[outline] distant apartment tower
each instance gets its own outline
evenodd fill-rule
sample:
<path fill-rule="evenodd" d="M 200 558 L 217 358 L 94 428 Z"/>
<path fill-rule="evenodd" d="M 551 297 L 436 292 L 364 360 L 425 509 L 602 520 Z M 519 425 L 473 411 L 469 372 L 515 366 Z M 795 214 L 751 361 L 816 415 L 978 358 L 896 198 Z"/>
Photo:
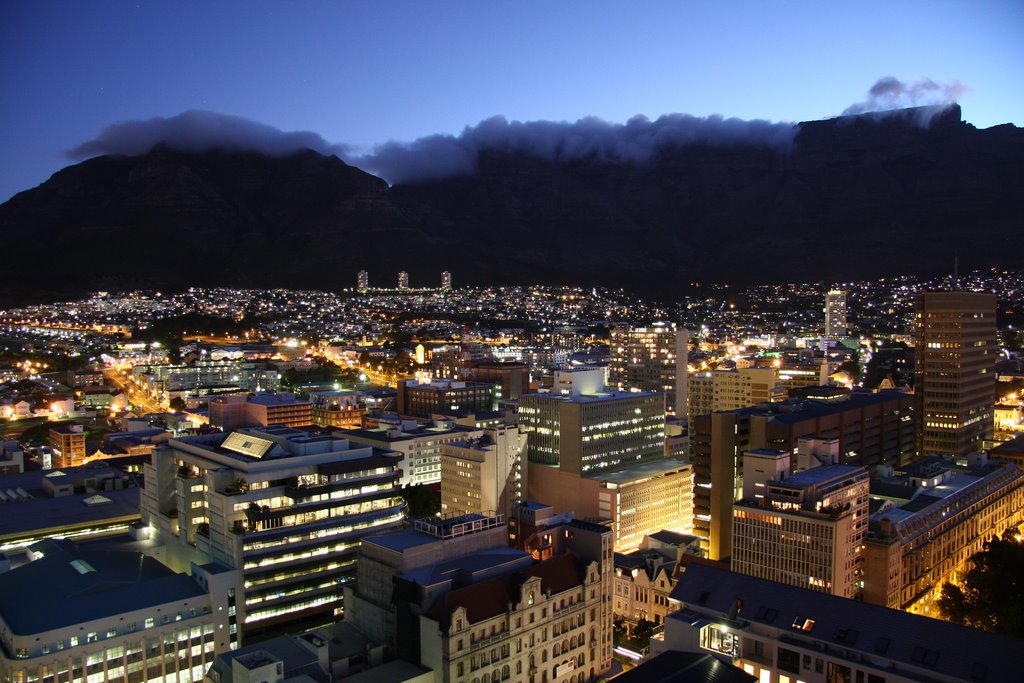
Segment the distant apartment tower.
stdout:
<path fill-rule="evenodd" d="M 441 289 L 446 290 L 450 290 L 452 287 L 452 277 L 450 271 L 443 271 L 441 274 Z"/>
<path fill-rule="evenodd" d="M 615 327 L 611 332 L 611 361 L 607 380 L 610 387 L 619 391 L 661 392 L 665 394 L 666 412 L 671 415 L 685 413 L 687 385 L 686 380 L 689 336 L 687 330 L 678 328 L 673 324 L 659 324 L 648 327 Z"/>
<path fill-rule="evenodd" d="M 409 289 L 409 275 L 407 271 L 402 271 L 398 273 L 398 289 L 403 290 Z"/>
<path fill-rule="evenodd" d="M 996 340 L 996 294 L 953 291 L 936 291 L 921 293 L 916 300 L 914 330 L 916 358 L 914 395 L 918 424 L 916 447 L 918 455 L 962 455 L 981 449 L 985 440 L 993 437 L 994 415 Z"/>
<path fill-rule="evenodd" d="M 869 474 L 865 468 L 842 465 L 824 465 L 794 474 L 770 479 L 765 483 L 762 497 L 741 500 L 733 508 L 732 549 L 731 566 L 733 571 L 849 598 L 857 597 L 862 590 L 863 543 L 868 527 Z"/>
<path fill-rule="evenodd" d="M 825 315 L 825 338 L 836 339 L 846 337 L 848 332 L 847 321 L 846 292 L 838 289 L 832 289 L 826 295 L 824 311 Z"/>
<path fill-rule="evenodd" d="M 363 291 L 367 290 L 369 286 L 369 276 L 368 271 L 364 270 L 360 270 L 357 275 L 357 289 Z"/>
<path fill-rule="evenodd" d="M 516 426 L 503 424 L 483 429 L 482 436 L 444 445 L 440 456 L 441 478 L 441 511 L 443 516 L 496 511 L 508 518 L 512 515 L 513 505 L 527 497 L 526 435 Z"/>

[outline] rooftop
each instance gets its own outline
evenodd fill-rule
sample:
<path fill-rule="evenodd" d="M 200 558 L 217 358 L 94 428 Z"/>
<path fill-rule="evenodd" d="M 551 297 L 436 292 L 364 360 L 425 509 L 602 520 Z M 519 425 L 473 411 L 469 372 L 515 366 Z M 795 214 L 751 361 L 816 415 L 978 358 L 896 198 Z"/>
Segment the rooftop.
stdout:
<path fill-rule="evenodd" d="M 37 634 L 82 623 L 203 596 L 205 592 L 189 575 L 176 573 L 156 560 L 136 552 L 85 551 L 68 542 L 46 541 L 33 545 L 32 550 L 44 553 L 41 558 L 0 575 L 0 612 L 13 633 L 20 635 Z"/>
<path fill-rule="evenodd" d="M 892 660 L 903 665 L 903 675 L 913 678 L 919 676 L 905 670 L 909 667 L 932 669 L 960 679 L 982 683 L 1015 680 L 1019 677 L 1019 664 L 1006 653 L 1017 651 L 1020 641 L 1011 638 L 934 619 L 741 574 L 701 564 L 692 564 L 670 595 L 687 607 L 667 617 L 693 625 L 703 619 L 716 620 L 706 612 L 728 615 L 741 605 L 735 619 L 742 631 L 748 621 L 780 629 L 803 641 L 818 641 L 809 647 L 866 653 L 868 658 Z"/>

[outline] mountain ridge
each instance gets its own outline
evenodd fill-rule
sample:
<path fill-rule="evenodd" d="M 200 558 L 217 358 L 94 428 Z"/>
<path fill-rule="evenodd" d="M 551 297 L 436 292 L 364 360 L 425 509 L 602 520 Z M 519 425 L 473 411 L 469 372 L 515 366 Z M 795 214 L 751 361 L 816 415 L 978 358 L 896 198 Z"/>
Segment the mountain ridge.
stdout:
<path fill-rule="evenodd" d="M 12 253 L 42 252 L 46 259 L 9 259 L 0 277 L 0 300 L 4 305 L 84 291 L 138 286 L 156 288 L 216 285 L 338 289 L 354 286 L 356 270 L 369 270 L 372 285 L 391 284 L 400 269 L 411 273 L 414 287 L 435 283 L 441 271 L 451 271 L 458 284 L 569 284 L 623 286 L 668 297 L 693 281 L 750 282 L 865 279 L 903 272 L 933 274 L 951 269 L 955 253 L 964 268 L 1019 259 L 1024 243 L 1024 168 L 1024 131 L 1009 125 L 980 130 L 962 121 L 959 106 L 933 114 L 928 127 L 919 126 L 920 109 L 882 116 L 866 115 L 798 124 L 791 149 L 700 143 L 662 148 L 647 164 L 578 158 L 551 161 L 519 152 L 484 151 L 477 156 L 475 172 L 436 180 L 392 185 L 336 158 L 308 150 L 277 157 L 234 151 L 182 152 L 161 144 L 140 156 L 99 156 L 60 170 L 44 183 L 0 205 L 0 226 Z"/>

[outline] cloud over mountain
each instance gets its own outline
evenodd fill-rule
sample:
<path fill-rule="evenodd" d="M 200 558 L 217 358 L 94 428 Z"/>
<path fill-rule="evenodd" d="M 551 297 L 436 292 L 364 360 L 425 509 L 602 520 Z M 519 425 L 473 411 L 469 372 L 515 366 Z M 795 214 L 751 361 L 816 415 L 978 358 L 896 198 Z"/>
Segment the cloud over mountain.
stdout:
<path fill-rule="evenodd" d="M 200 110 L 190 110 L 172 117 L 118 122 L 105 127 L 96 138 L 82 143 L 67 152 L 68 157 L 78 159 L 105 154 L 133 156 L 146 153 L 161 142 L 179 150 L 197 152 L 215 149 L 254 151 L 273 156 L 282 156 L 307 148 L 326 155 L 345 153 L 344 146 L 330 144 L 319 135 L 309 131 L 283 132 L 271 126 L 240 117 Z"/>

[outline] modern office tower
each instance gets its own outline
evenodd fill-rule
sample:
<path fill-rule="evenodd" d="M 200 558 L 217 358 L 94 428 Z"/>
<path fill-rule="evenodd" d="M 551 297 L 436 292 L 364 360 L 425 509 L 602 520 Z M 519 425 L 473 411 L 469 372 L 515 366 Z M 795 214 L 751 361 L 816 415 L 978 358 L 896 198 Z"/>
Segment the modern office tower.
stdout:
<path fill-rule="evenodd" d="M 349 391 L 319 391 L 308 394 L 312 410 L 312 424 L 322 427 L 335 427 L 343 429 L 357 429 L 363 427 L 363 418 L 366 413 L 366 408 L 363 402 L 364 395 Z"/>
<path fill-rule="evenodd" d="M 824 311 L 825 315 L 825 337 L 829 339 L 838 339 L 846 337 L 848 331 L 847 322 L 846 291 L 832 289 L 826 295 Z"/>
<path fill-rule="evenodd" d="M 216 655 L 237 647 L 236 600 L 241 591 L 240 574 L 216 563 L 191 566 L 191 575 L 175 573 L 156 560 L 136 552 L 82 549 L 67 541 L 45 541 L 31 546 L 32 561 L 0 575 L 0 681 L 128 681 L 201 680 Z"/>
<path fill-rule="evenodd" d="M 441 455 L 444 445 L 478 439 L 484 434 L 476 428 L 456 424 L 451 420 L 436 420 L 425 424 L 410 420 L 401 420 L 396 424 L 345 431 L 340 435 L 356 444 L 394 451 L 402 454 L 400 486 L 439 484 L 442 476 Z"/>
<path fill-rule="evenodd" d="M 677 381 L 677 378 L 685 378 L 687 374 L 688 344 L 689 336 L 686 329 L 676 329 L 675 324 L 659 324 L 640 328 L 616 327 L 610 332 L 611 362 L 609 367 L 608 386 L 619 391 L 663 392 L 666 399 L 666 412 L 671 415 L 682 414 L 687 404 L 686 394 L 688 387 L 686 381 Z"/>
<path fill-rule="evenodd" d="M 896 466 L 913 458 L 915 428 L 912 396 L 896 391 L 887 391 L 876 394 L 854 392 L 842 401 L 829 396 L 825 402 L 810 398 L 705 415 L 695 416 L 690 428 L 690 438 L 693 445 L 694 491 L 694 534 L 700 537 L 709 557 L 716 560 L 729 557 L 731 553 L 732 503 L 742 497 L 743 453 L 756 449 L 770 448 L 792 452 L 798 448 L 800 437 L 814 437 L 839 440 L 839 464 L 863 466 L 869 468 L 879 465 Z"/>
<path fill-rule="evenodd" d="M 194 559 L 219 562 L 243 571 L 244 595 L 239 607 L 245 637 L 285 629 L 296 630 L 335 621 L 342 611 L 341 586 L 354 575 L 355 554 L 362 536 L 400 525 L 405 508 L 397 487 L 401 454 L 365 446 L 359 447 L 346 440 L 277 426 L 169 440 L 166 446 L 155 450 L 145 469 L 141 521 L 149 526 L 166 562 L 173 567 Z"/>
<path fill-rule="evenodd" d="M 274 424 L 289 427 L 299 427 L 313 425 L 313 408 L 309 401 L 299 400 L 293 393 L 263 393 L 255 395 L 241 395 L 235 394 L 218 397 L 209 402 L 209 416 L 211 425 L 227 431 L 243 427 L 266 426 Z"/>
<path fill-rule="evenodd" d="M 571 520 L 552 529 L 551 544 L 537 560 L 532 554 L 506 547 L 503 518 L 471 515 L 447 520 L 417 520 L 416 529 L 366 538 L 359 556 L 359 578 L 350 594 L 353 607 L 351 622 L 357 629 L 377 629 L 382 642 L 393 643 L 398 656 L 433 670 L 436 681 L 463 681 L 486 675 L 491 680 L 577 681 L 595 678 L 610 668 L 612 651 L 612 604 L 613 567 L 610 529 L 603 525 Z"/>
<path fill-rule="evenodd" d="M 962 458 L 927 456 L 895 470 L 893 477 L 872 482 L 872 496 L 882 496 L 896 504 L 884 507 L 872 515 L 866 543 L 864 600 L 871 603 L 931 616 L 936 616 L 934 601 L 945 582 L 954 580 L 957 574 L 967 569 L 969 557 L 982 550 L 983 542 L 1024 522 L 1024 472 L 1011 463 L 988 460 L 984 453 L 974 453 L 966 464 Z"/>
<path fill-rule="evenodd" d="M 726 410 L 733 410 L 767 402 L 778 401 L 785 399 L 785 392 L 778 384 L 778 371 L 774 368 L 743 368 L 732 370 L 716 370 L 696 373 L 689 376 L 689 404 L 687 412 L 690 417 Z"/>
<path fill-rule="evenodd" d="M 865 468 L 841 465 L 825 465 L 766 482 L 763 498 L 745 499 L 734 504 L 733 519 L 731 569 L 738 572 L 849 598 L 858 597 L 863 585 L 863 542 L 868 526 L 869 475 Z"/>
<path fill-rule="evenodd" d="M 917 454 L 962 455 L 982 449 L 984 440 L 992 437 L 994 425 L 996 338 L 996 294 L 954 291 L 920 293 L 916 301 L 914 332 L 916 357 L 915 376 L 915 408 L 918 418 Z"/>
<path fill-rule="evenodd" d="M 563 471 L 581 475 L 648 462 L 662 460 L 664 455 L 664 396 L 658 393 L 611 392 L 611 393 L 564 395 L 548 394 L 528 394 L 520 398 L 518 413 L 520 425 L 528 435 L 529 462 L 558 467 Z"/>
<path fill-rule="evenodd" d="M 501 398 L 506 399 L 517 399 L 522 395 L 530 392 L 530 370 L 528 365 L 514 361 L 471 361 L 466 364 L 464 371 L 466 379 L 473 381 L 500 385 L 501 391 Z"/>
<path fill-rule="evenodd" d="M 53 452 L 52 465 L 55 468 L 75 467 L 83 464 L 87 456 L 86 447 L 86 439 L 83 425 L 71 423 L 56 423 L 49 426 L 49 438 L 50 446 Z"/>
<path fill-rule="evenodd" d="M 413 379 L 400 380 L 397 389 L 397 406 L 400 415 L 428 418 L 440 415 L 451 416 L 491 412 L 496 410 L 501 394 L 500 387 L 491 383 L 461 381 L 435 378 L 427 380 Z"/>
<path fill-rule="evenodd" d="M 365 270 L 360 270 L 357 275 L 357 289 L 361 291 L 366 291 L 369 287 L 369 273 Z"/>
<path fill-rule="evenodd" d="M 1020 663 L 1006 654 L 1019 648 L 1019 639 L 885 608 L 701 564 L 691 564 L 670 597 L 681 608 L 667 617 L 663 636 L 651 640 L 651 656 L 667 651 L 709 652 L 726 665 L 736 666 L 761 681 L 838 681 L 874 683 L 909 683 L 916 680 L 943 683 L 1012 681 L 1020 678 Z"/>
<path fill-rule="evenodd" d="M 645 535 L 664 529 L 685 533 L 690 532 L 689 498 L 691 491 L 692 470 L 689 464 L 664 457 L 664 414 L 662 393 L 612 393 L 567 395 L 532 394 L 521 397 L 518 410 L 520 426 L 527 433 L 529 498 L 550 504 L 559 512 L 573 512 L 581 518 L 613 521 L 616 551 L 634 550 Z"/>
<path fill-rule="evenodd" d="M 527 497 L 526 435 L 516 426 L 502 424 L 484 429 L 480 437 L 443 445 L 440 459 L 441 473 L 441 516 L 497 511 L 509 519 L 515 503 Z"/>
<path fill-rule="evenodd" d="M 409 274 L 405 271 L 401 271 L 398 275 L 398 289 L 403 290 L 409 289 Z"/>
<path fill-rule="evenodd" d="M 441 289 L 446 290 L 450 290 L 452 287 L 452 277 L 450 271 L 443 271 L 441 274 Z"/>

